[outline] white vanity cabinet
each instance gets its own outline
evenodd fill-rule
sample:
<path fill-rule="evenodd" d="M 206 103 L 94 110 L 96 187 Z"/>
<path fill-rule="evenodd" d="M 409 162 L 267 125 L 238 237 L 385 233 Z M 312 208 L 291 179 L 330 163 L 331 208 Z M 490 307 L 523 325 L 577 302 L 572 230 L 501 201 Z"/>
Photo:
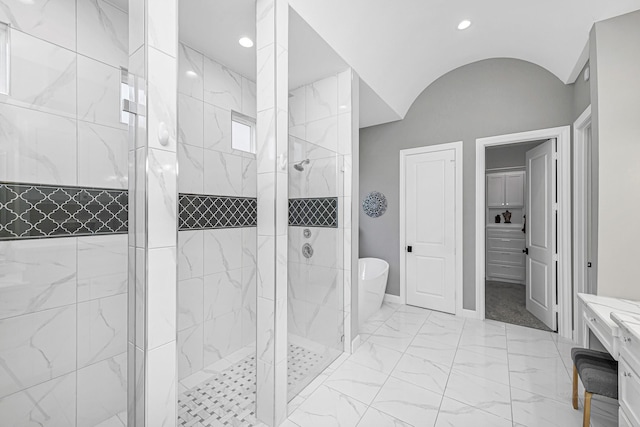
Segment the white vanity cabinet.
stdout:
<path fill-rule="evenodd" d="M 509 172 L 493 173 L 487 174 L 487 206 L 490 208 L 515 207 L 520 207 L 524 206 L 524 196 L 525 174 L 524 170 L 516 172 Z"/>
<path fill-rule="evenodd" d="M 620 327 L 620 336 L 615 339 L 620 340 L 618 365 L 619 411 L 619 425 L 624 426 L 640 427 L 640 343 L 637 337 L 624 327 Z"/>

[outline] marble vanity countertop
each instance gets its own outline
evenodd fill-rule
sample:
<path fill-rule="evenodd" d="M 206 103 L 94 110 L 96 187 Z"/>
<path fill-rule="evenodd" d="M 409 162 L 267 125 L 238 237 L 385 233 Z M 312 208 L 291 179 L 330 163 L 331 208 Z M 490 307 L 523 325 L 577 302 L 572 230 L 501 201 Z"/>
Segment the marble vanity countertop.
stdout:
<path fill-rule="evenodd" d="M 621 312 L 611 312 L 611 318 L 617 325 L 626 330 L 634 336 L 637 341 L 640 341 L 640 313 L 636 314 L 633 314 Z"/>
<path fill-rule="evenodd" d="M 589 306 L 602 320 L 606 322 L 611 329 L 617 329 L 618 325 L 612 318 L 612 314 L 625 314 L 634 316 L 640 316 L 640 301 L 636 301 L 588 294 L 579 293 L 578 297 L 581 301 Z"/>

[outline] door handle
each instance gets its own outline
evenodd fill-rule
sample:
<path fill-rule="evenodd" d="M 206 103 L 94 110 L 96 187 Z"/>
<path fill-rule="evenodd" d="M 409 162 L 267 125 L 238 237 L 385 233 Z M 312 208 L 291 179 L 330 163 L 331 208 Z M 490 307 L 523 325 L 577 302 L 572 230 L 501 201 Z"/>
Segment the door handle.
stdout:
<path fill-rule="evenodd" d="M 412 246 L 407 246 L 407 251 L 408 253 L 412 253 Z"/>
<path fill-rule="evenodd" d="M 529 252 L 528 248 L 526 248 L 521 251 L 527 255 L 529 254 Z"/>

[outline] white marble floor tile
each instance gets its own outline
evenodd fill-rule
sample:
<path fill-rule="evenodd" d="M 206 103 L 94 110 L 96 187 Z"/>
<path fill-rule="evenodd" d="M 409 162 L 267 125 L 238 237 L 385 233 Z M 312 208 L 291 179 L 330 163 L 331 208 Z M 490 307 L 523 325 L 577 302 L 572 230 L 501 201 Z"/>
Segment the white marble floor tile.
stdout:
<path fill-rule="evenodd" d="M 390 377 L 376 397 L 371 406 L 375 408 L 414 426 L 429 427 L 434 425 L 440 405 L 442 399 L 442 395 L 414 385 L 410 383 L 392 377 Z"/>
<path fill-rule="evenodd" d="M 367 405 L 326 386 L 320 386 L 289 418 L 291 421 L 303 427 L 345 427 L 356 426 L 367 409 Z"/>
<path fill-rule="evenodd" d="M 399 331 L 385 324 L 370 336 L 367 342 L 387 347 L 401 351 L 405 351 L 414 339 L 414 335 L 410 333 Z"/>
<path fill-rule="evenodd" d="M 357 427 L 415 427 L 387 414 L 374 408 L 369 407 Z"/>
<path fill-rule="evenodd" d="M 509 354 L 510 386 L 516 388 L 538 394 L 564 402 L 570 402 L 572 395 L 572 380 L 568 373 L 564 364 L 560 357 L 535 357 Z"/>
<path fill-rule="evenodd" d="M 507 349 L 510 354 L 518 354 L 539 357 L 559 356 L 559 352 L 554 342 L 550 339 L 530 339 L 526 338 L 516 339 L 512 339 L 508 334 L 507 345 Z"/>
<path fill-rule="evenodd" d="M 543 426 L 548 427 L 555 427 L 578 426 L 582 425 L 582 411 L 577 411 L 573 409 L 570 402 L 561 402 L 538 395 L 512 388 L 512 409 L 514 425 L 533 427 Z"/>
<path fill-rule="evenodd" d="M 446 397 L 450 398 L 506 419 L 511 419 L 511 407 L 510 390 L 509 386 L 491 381 L 485 378 L 454 371 L 452 371 L 449 377 L 445 393 Z"/>
<path fill-rule="evenodd" d="M 347 361 L 338 368 L 323 384 L 369 405 L 380 390 L 388 376 L 388 375 L 375 370 L 350 361 Z"/>
<path fill-rule="evenodd" d="M 436 427 L 512 427 L 511 421 L 470 406 L 464 404 L 449 398 L 445 397 L 440 408 L 436 424 Z"/>
<path fill-rule="evenodd" d="M 394 377 L 411 383 L 438 393 L 444 393 L 450 371 L 450 366 L 437 364 L 427 359 L 425 359 L 405 353 L 391 374 Z"/>
<path fill-rule="evenodd" d="M 457 349 L 456 346 L 454 346 L 429 339 L 428 335 L 418 335 L 407 349 L 406 353 L 440 364 L 451 366 L 453 363 Z"/>
<path fill-rule="evenodd" d="M 384 321 L 388 320 L 393 314 L 400 306 L 399 304 L 384 302 L 380 309 L 375 313 L 367 320 L 368 322 L 381 320 Z"/>
<path fill-rule="evenodd" d="M 396 311 L 384 324 L 396 331 L 407 333 L 414 335 L 418 332 L 424 323 L 428 316 L 415 313 L 400 312 Z"/>
<path fill-rule="evenodd" d="M 383 320 L 372 320 L 370 319 L 362 325 L 359 329 L 359 333 L 362 334 L 370 334 L 374 332 L 386 322 Z"/>
<path fill-rule="evenodd" d="M 461 349 L 458 349 L 453 365 L 453 370 L 459 372 L 473 375 L 491 380 L 502 384 L 509 385 L 509 373 L 507 359 L 496 358 L 479 353 L 476 353 Z"/>
<path fill-rule="evenodd" d="M 431 322 L 431 316 L 430 316 L 420 330 L 416 338 L 416 340 L 422 339 L 431 342 L 435 341 L 452 346 L 458 346 L 460 340 L 462 329 L 454 326 L 453 327 L 443 326 L 440 324 L 435 324 Z"/>
<path fill-rule="evenodd" d="M 402 356 L 402 352 L 386 347 L 368 342 L 362 343 L 358 349 L 349 359 L 351 361 L 387 374 L 392 371 Z"/>

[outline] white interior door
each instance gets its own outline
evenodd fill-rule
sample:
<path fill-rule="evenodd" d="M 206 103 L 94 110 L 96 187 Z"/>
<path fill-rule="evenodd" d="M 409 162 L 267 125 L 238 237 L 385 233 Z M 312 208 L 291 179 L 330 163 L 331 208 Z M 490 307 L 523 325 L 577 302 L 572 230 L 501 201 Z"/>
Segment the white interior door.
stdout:
<path fill-rule="evenodd" d="M 408 155 L 405 164 L 405 241 L 407 246 L 405 275 L 406 279 L 407 304 L 444 312 L 455 313 L 456 299 L 456 258 L 455 254 L 456 236 L 456 149 L 438 151 Z"/>
<path fill-rule="evenodd" d="M 552 330 L 557 330 L 556 305 L 556 281 L 554 256 L 555 250 L 555 229 L 556 225 L 555 208 L 555 192 L 556 186 L 555 161 L 553 157 L 555 140 L 549 140 L 526 153 L 527 189 L 526 218 L 527 222 L 526 239 L 526 245 L 528 252 L 526 259 L 526 308 Z"/>

